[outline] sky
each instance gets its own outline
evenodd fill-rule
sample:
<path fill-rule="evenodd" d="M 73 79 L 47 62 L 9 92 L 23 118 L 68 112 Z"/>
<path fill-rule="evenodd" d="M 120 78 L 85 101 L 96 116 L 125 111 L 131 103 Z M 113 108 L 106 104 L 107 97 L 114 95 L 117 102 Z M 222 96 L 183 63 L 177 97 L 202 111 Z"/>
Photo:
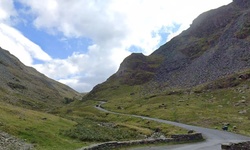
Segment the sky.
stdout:
<path fill-rule="evenodd" d="M 200 14 L 206 11 L 217 8 L 221 6 L 229 4 L 233 0 L 0 0 L 0 47 L 7 50 L 26 65 L 33 67 L 40 72 L 51 78 L 67 85 L 79 92 L 88 92 L 96 85 L 103 82 L 118 70 L 120 63 L 133 52 L 148 55 L 175 36 L 187 29 L 195 18 Z"/>

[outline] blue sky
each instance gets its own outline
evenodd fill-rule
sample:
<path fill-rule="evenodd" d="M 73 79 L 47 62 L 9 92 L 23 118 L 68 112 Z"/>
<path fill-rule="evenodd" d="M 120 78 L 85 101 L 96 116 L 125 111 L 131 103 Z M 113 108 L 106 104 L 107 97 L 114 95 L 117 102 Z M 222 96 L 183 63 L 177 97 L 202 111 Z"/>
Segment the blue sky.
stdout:
<path fill-rule="evenodd" d="M 26 65 L 33 67 L 49 77 L 66 84 L 80 92 L 89 92 L 95 85 L 105 81 L 111 75 L 116 72 L 122 60 L 133 52 L 142 53 L 146 55 L 150 54 L 160 46 L 189 27 L 193 20 L 201 13 L 230 3 L 233 0 L 148 0 L 64 0 L 0 0 L 0 46 L 9 51 L 18 58 Z"/>

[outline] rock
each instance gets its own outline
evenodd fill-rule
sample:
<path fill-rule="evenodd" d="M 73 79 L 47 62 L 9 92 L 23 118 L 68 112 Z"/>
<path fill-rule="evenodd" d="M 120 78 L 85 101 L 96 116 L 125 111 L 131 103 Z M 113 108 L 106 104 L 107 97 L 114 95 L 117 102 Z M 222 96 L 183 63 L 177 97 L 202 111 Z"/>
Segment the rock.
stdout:
<path fill-rule="evenodd" d="M 188 134 L 191 134 L 195 132 L 194 130 L 190 130 L 189 129 Z"/>
<path fill-rule="evenodd" d="M 238 102 L 233 105 L 235 106 L 247 106 L 248 105 L 246 100 L 242 100 L 238 101 Z"/>
<path fill-rule="evenodd" d="M 113 123 L 108 123 L 102 122 L 97 125 L 110 128 L 115 128 L 117 125 Z"/>
<path fill-rule="evenodd" d="M 232 144 L 233 143 L 224 143 L 221 145 L 221 149 L 223 150 L 227 150 L 230 149 L 230 148 Z"/>
<path fill-rule="evenodd" d="M 160 128 L 156 128 L 155 131 L 156 132 L 160 132 L 162 130 Z"/>
<path fill-rule="evenodd" d="M 246 114 L 247 112 L 247 110 L 243 110 L 238 112 L 240 113 L 238 114 Z"/>
<path fill-rule="evenodd" d="M 156 139 L 160 138 L 161 139 L 165 139 L 166 138 L 164 134 L 160 132 L 155 132 L 148 138 L 151 139 Z"/>
<path fill-rule="evenodd" d="M 240 100 L 239 103 L 246 103 L 246 100 Z"/>
<path fill-rule="evenodd" d="M 120 106 L 118 106 L 117 109 L 122 109 L 122 107 Z"/>
<path fill-rule="evenodd" d="M 223 126 L 222 129 L 223 131 L 227 131 L 228 130 L 228 126 Z"/>
<path fill-rule="evenodd" d="M 241 74 L 243 75 L 239 75 L 239 79 L 246 80 L 250 78 L 250 75 L 248 74 Z M 247 85 L 246 84 L 246 86 L 247 86 Z"/>
<path fill-rule="evenodd" d="M 233 3 L 240 7 L 245 8 L 249 8 L 250 6 L 250 1 L 248 0 L 233 0 Z"/>
<path fill-rule="evenodd" d="M 160 105 L 159 104 L 158 108 L 164 108 L 168 107 L 164 104 Z"/>
<path fill-rule="evenodd" d="M 221 145 L 221 149 L 224 150 L 248 150 L 250 146 L 250 141 L 246 141 L 246 142 L 231 143 L 225 143 Z"/>
<path fill-rule="evenodd" d="M 47 120 L 47 118 L 45 117 L 43 117 L 42 120 Z"/>
<path fill-rule="evenodd" d="M 25 142 L 10 135 L 6 133 L 2 132 L 0 132 L 0 150 L 13 150 L 11 149 L 16 150 L 30 150 L 34 149 L 34 146 L 31 144 L 25 143 Z"/>
<path fill-rule="evenodd" d="M 167 138 L 163 135 L 162 135 L 158 138 L 163 139 Z"/>
<path fill-rule="evenodd" d="M 131 96 L 136 94 L 134 93 L 130 93 Z"/>
<path fill-rule="evenodd" d="M 228 122 L 224 123 L 221 125 L 228 126 L 230 125 L 230 123 L 226 123 Z"/>
<path fill-rule="evenodd" d="M 237 126 L 233 126 L 233 130 L 236 130 L 237 128 Z"/>
<path fill-rule="evenodd" d="M 239 103 L 235 103 L 234 107 L 235 106 L 239 106 L 241 104 Z"/>

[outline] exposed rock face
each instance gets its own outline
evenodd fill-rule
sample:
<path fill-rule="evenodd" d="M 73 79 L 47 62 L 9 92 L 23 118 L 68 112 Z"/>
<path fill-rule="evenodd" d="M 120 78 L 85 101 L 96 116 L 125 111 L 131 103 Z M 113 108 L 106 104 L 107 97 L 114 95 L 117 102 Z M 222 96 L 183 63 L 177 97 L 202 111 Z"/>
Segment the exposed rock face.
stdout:
<path fill-rule="evenodd" d="M 248 0 L 233 0 L 233 3 L 243 8 L 249 8 L 250 6 L 250 1 Z"/>
<path fill-rule="evenodd" d="M 135 61 L 134 54 L 125 59 L 117 73 L 111 77 L 115 80 L 107 80 L 110 86 L 114 81 L 126 79 L 126 83 L 134 82 L 132 77 L 131 81 L 127 75 L 119 76 L 121 72 L 129 72 L 129 75 L 134 74 L 140 70 L 142 76 L 146 70 L 147 73 L 149 64 L 153 64 L 159 57 L 159 65 L 155 65 L 153 70 L 150 71 L 150 77 L 145 80 L 139 80 L 145 77 L 136 78 L 140 84 L 148 83 L 147 85 L 152 85 L 151 89 L 160 88 L 184 88 L 191 87 L 208 82 L 213 81 L 220 78 L 246 69 L 250 69 L 250 6 L 250 0 L 234 0 L 231 4 L 206 12 L 198 16 L 193 22 L 191 27 L 162 46 L 149 56 L 140 58 L 140 67 L 135 67 L 130 63 Z M 127 63 L 126 67 L 123 66 Z"/>
<path fill-rule="evenodd" d="M 225 6 L 218 9 L 210 11 L 200 15 L 193 23 L 190 28 L 161 47 L 151 55 L 158 54 L 165 55 L 165 60 L 155 77 L 155 81 L 159 83 L 163 83 L 165 82 L 172 87 L 188 87 L 193 86 L 217 79 L 221 77 L 250 67 L 250 53 L 249 49 L 250 45 L 249 31 L 250 31 L 248 26 L 250 22 L 249 13 L 248 9 L 246 10 L 239 9 L 232 4 Z"/>

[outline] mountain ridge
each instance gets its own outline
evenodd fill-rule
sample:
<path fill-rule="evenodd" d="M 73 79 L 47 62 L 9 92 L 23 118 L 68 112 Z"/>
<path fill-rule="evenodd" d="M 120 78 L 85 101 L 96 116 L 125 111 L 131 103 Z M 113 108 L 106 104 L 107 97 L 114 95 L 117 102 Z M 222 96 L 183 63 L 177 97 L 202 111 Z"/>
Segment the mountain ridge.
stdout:
<path fill-rule="evenodd" d="M 72 100 L 80 94 L 75 91 L 69 87 L 63 84 L 53 80 L 47 77 L 36 70 L 34 68 L 25 66 L 24 64 L 13 55 L 6 50 L 0 48 L 0 78 L 1 76 L 0 87 L 1 91 L 0 93 L 2 101 L 18 106 L 22 106 L 34 109 L 49 109 L 58 105 L 62 105 L 63 103 L 67 103 L 70 99 Z"/>
<path fill-rule="evenodd" d="M 248 0 L 235 0 L 229 4 L 216 9 L 211 10 L 201 14 L 194 20 L 189 29 L 184 31 L 159 48 L 150 55 L 143 57 L 139 54 L 132 54 L 129 56 L 122 62 L 118 71 L 103 83 L 96 86 L 87 96 L 90 98 L 98 97 L 98 92 L 116 87 L 122 85 L 140 85 L 147 84 L 151 91 L 158 88 L 162 91 L 169 89 L 184 88 L 189 88 L 215 80 L 246 69 L 250 69 L 250 53 L 249 49 L 250 45 L 250 4 Z M 150 77 L 148 77 L 148 67 L 144 67 L 150 64 L 156 64 L 153 70 L 150 71 Z M 137 68 L 133 66 L 134 62 L 142 62 L 137 64 Z M 124 80 L 127 82 L 122 82 Z"/>
<path fill-rule="evenodd" d="M 214 80 L 226 75 L 228 75 L 243 69 L 249 68 L 249 57 L 250 55 L 248 50 L 249 42 L 249 29 L 250 15 L 248 9 L 239 9 L 235 3 L 236 1 L 228 5 L 221 7 L 218 9 L 212 10 L 202 14 L 195 20 L 188 30 L 185 31 L 176 38 L 180 39 L 174 44 L 178 44 L 173 51 L 173 57 L 171 62 L 171 58 L 167 58 L 163 65 L 165 68 L 160 69 L 161 73 L 158 73 L 159 78 L 170 82 L 170 85 L 178 86 L 179 85 L 184 86 L 180 83 L 185 83 L 184 80 L 190 81 L 186 86 L 193 86 Z M 174 71 L 169 73 L 165 70 L 172 67 L 170 63 L 177 67 L 182 68 L 181 72 L 177 72 L 181 75 L 176 75 Z M 172 62 L 176 61 L 180 62 L 180 58 L 184 61 L 185 65 L 178 65 Z M 179 76 L 174 80 L 168 78 L 173 78 L 173 76 Z M 155 53 L 164 51 L 164 49 L 160 51 L 156 51 Z M 247 30 L 247 32 L 243 32 L 240 30 Z M 179 84 L 175 81 L 179 79 Z M 166 47 L 165 50 L 170 50 Z"/>

